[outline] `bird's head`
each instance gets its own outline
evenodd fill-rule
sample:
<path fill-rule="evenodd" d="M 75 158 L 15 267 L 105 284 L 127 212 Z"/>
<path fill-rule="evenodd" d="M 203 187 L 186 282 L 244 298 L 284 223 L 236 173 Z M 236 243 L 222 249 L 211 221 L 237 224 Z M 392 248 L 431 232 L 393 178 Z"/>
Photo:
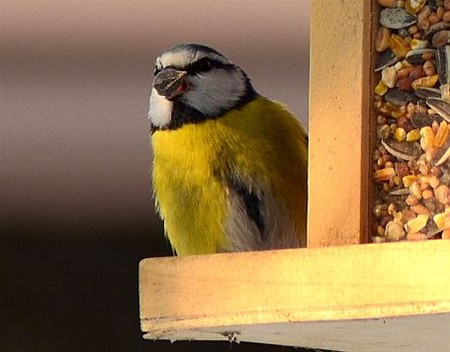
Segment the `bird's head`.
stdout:
<path fill-rule="evenodd" d="M 154 129 L 175 129 L 186 123 L 195 123 L 208 119 L 217 118 L 231 109 L 238 108 L 254 98 L 256 94 L 248 78 L 242 69 L 232 63 L 226 58 L 215 50 L 205 46 L 196 44 L 179 44 L 162 53 L 156 61 L 150 101 L 149 118 Z"/>

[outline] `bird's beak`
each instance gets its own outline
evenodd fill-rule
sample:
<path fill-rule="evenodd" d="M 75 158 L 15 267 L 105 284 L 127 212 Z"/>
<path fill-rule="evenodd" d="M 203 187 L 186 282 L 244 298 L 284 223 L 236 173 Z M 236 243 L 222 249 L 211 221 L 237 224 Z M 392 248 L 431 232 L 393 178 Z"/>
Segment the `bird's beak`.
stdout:
<path fill-rule="evenodd" d="M 187 91 L 188 86 L 185 79 L 187 75 L 187 71 L 180 71 L 173 68 L 165 68 L 154 77 L 153 86 L 159 95 L 163 96 L 170 100 L 183 93 Z"/>

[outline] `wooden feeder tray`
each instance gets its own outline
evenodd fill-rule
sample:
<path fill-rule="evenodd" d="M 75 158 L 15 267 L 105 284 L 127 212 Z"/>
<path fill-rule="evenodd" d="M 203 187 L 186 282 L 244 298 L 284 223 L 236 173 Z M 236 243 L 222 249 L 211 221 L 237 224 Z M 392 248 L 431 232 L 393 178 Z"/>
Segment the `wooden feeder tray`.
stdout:
<path fill-rule="evenodd" d="M 311 26 L 310 124 L 308 248 L 287 250 L 146 259 L 140 263 L 140 305 L 141 327 L 146 339 L 246 341 L 291 346 L 310 347 L 344 351 L 394 351 L 399 352 L 450 351 L 450 241 L 438 240 L 433 241 L 368 244 L 370 203 L 372 198 L 370 167 L 370 148 L 373 143 L 371 109 L 373 79 L 371 74 L 374 15 L 377 1 L 331 0 L 314 0 L 312 4 Z"/>

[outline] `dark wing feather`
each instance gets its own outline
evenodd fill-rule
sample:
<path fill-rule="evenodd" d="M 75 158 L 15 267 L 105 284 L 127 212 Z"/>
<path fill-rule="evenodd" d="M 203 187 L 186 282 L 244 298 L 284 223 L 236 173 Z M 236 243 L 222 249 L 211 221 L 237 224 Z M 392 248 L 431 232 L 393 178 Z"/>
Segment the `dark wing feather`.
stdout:
<path fill-rule="evenodd" d="M 266 226 L 264 217 L 263 206 L 263 193 L 253 190 L 249 187 L 241 180 L 235 177 L 227 177 L 227 183 L 230 190 L 234 191 L 237 196 L 241 199 L 245 207 L 246 213 L 249 219 L 254 222 L 261 235 L 261 239 L 263 239 L 265 231 Z"/>

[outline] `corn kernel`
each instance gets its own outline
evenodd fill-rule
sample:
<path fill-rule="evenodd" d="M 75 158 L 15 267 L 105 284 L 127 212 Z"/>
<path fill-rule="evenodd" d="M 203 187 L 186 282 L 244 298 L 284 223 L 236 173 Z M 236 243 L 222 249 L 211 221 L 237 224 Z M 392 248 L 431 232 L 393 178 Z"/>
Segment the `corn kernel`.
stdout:
<path fill-rule="evenodd" d="M 398 61 L 394 66 L 394 68 L 395 68 L 397 72 L 403 68 L 404 68 L 403 62 L 402 61 Z"/>
<path fill-rule="evenodd" d="M 445 227 L 445 219 L 447 215 L 444 211 L 443 213 L 439 213 L 433 216 L 433 220 L 435 223 L 438 229 L 443 230 Z"/>
<path fill-rule="evenodd" d="M 418 49 L 422 49 L 427 47 L 428 45 L 428 41 L 424 40 L 416 39 L 412 39 L 410 43 L 410 46 L 412 50 Z"/>
<path fill-rule="evenodd" d="M 412 82 L 411 85 L 413 89 L 416 89 L 420 87 L 434 87 L 436 84 L 438 80 L 438 75 L 432 75 L 430 76 L 420 77 Z"/>
<path fill-rule="evenodd" d="M 438 187 L 440 183 L 440 182 L 439 178 L 435 176 L 431 176 L 429 180 L 429 182 L 430 186 L 434 189 Z"/>
<path fill-rule="evenodd" d="M 416 141 L 420 139 L 420 130 L 418 129 L 414 129 L 410 131 L 406 134 L 406 141 L 409 142 Z"/>
<path fill-rule="evenodd" d="M 407 175 L 402 178 L 402 181 L 405 188 L 406 188 L 410 187 L 413 182 L 417 180 L 417 176 L 413 175 Z"/>
<path fill-rule="evenodd" d="M 439 126 L 434 139 L 434 146 L 438 148 L 442 147 L 446 141 L 448 137 L 450 131 L 449 131 L 447 122 L 446 121 L 442 121 Z"/>
<path fill-rule="evenodd" d="M 426 126 L 420 129 L 420 136 L 421 136 L 420 140 L 420 144 L 422 148 L 424 151 L 431 150 L 434 146 L 434 140 L 435 138 L 434 133 L 431 127 L 430 126 Z"/>
<path fill-rule="evenodd" d="M 394 34 L 392 34 L 389 40 L 389 45 L 395 55 L 399 58 L 404 58 L 410 49 L 409 46 L 401 36 Z"/>
<path fill-rule="evenodd" d="M 420 184 L 418 181 L 414 181 L 409 188 L 410 194 L 417 198 L 417 199 L 421 199 L 422 197 L 421 189 L 420 188 Z"/>
<path fill-rule="evenodd" d="M 380 80 L 376 87 L 375 87 L 374 91 L 377 95 L 381 96 L 385 95 L 388 90 L 388 87 Z"/>
<path fill-rule="evenodd" d="M 418 214 L 417 217 L 410 220 L 404 225 L 405 229 L 408 233 L 417 233 L 425 227 L 427 223 L 429 218 L 427 215 L 423 214 Z"/>
<path fill-rule="evenodd" d="M 395 171 L 394 168 L 388 167 L 389 168 L 384 168 L 380 170 L 375 171 L 374 176 L 374 180 L 378 182 L 387 181 L 391 180 L 395 175 Z"/>
<path fill-rule="evenodd" d="M 400 142 L 405 140 L 406 136 L 406 131 L 402 128 L 400 127 L 396 129 L 393 136 L 396 140 Z"/>
<path fill-rule="evenodd" d="M 405 10 L 410 13 L 410 14 L 415 15 L 422 9 L 426 2 L 426 0 L 406 0 L 405 5 Z"/>

